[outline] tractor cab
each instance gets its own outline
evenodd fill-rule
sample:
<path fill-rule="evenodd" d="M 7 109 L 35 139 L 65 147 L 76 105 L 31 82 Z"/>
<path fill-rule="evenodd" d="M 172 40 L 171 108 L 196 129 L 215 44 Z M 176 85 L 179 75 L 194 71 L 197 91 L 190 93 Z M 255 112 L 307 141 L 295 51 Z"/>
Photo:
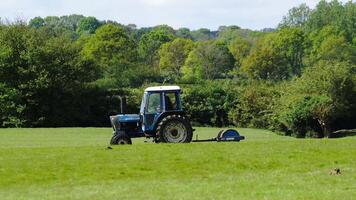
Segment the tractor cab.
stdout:
<path fill-rule="evenodd" d="M 114 116 L 110 116 L 110 120 L 114 130 L 114 135 L 111 141 L 112 144 L 117 144 L 121 142 L 127 143 L 131 143 L 131 138 L 140 137 L 153 137 L 156 142 L 168 142 L 172 143 L 189 142 L 192 140 L 192 127 L 182 108 L 180 95 L 181 91 L 180 87 L 176 86 L 160 86 L 156 87 L 149 87 L 144 91 L 139 114 L 122 114 Z M 127 104 L 122 101 L 121 104 Z"/>
<path fill-rule="evenodd" d="M 183 112 L 181 104 L 180 93 L 181 89 L 177 86 L 161 86 L 159 87 L 150 87 L 145 90 L 140 109 L 140 116 L 142 119 L 142 130 L 149 134 L 155 130 L 155 126 L 159 120 L 163 115 L 170 115 L 168 114 Z"/>

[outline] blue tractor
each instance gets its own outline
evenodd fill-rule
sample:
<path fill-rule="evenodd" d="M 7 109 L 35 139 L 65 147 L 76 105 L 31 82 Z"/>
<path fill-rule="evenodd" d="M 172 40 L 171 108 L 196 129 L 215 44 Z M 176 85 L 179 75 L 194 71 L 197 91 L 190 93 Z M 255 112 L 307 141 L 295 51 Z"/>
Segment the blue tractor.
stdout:
<path fill-rule="evenodd" d="M 154 142 L 173 143 L 188 143 L 192 141 L 193 130 L 191 124 L 182 107 L 182 103 L 180 95 L 182 90 L 177 86 L 160 86 L 156 87 L 150 87 L 145 89 L 141 105 L 139 114 L 121 114 L 109 117 L 113 128 L 113 136 L 110 143 L 113 145 L 122 144 L 132 144 L 131 138 L 143 137 L 154 138 Z M 122 111 L 125 104 L 126 104 L 123 98 L 121 100 L 121 109 Z"/>

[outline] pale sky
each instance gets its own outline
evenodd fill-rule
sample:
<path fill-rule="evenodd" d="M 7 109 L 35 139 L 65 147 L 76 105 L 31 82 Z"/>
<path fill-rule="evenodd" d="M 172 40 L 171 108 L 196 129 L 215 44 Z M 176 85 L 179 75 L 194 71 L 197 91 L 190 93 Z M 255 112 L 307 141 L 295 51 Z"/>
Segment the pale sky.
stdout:
<path fill-rule="evenodd" d="M 276 27 L 284 15 L 286 15 L 289 9 L 302 3 L 305 3 L 313 9 L 319 0 L 115 0 L 16 0 L 0 0 L 0 18 L 12 20 L 19 18 L 28 20 L 34 17 L 39 16 L 43 17 L 48 16 L 57 16 L 73 14 L 82 14 L 86 16 L 93 16 L 101 20 L 114 20 L 120 23 L 125 24 L 133 23 L 141 27 L 153 26 L 161 24 L 166 24 L 176 28 L 183 27 L 187 27 L 191 29 L 204 28 L 215 30 L 221 25 L 237 25 L 243 28 L 247 28 L 257 30 L 268 27 L 272 28 Z"/>

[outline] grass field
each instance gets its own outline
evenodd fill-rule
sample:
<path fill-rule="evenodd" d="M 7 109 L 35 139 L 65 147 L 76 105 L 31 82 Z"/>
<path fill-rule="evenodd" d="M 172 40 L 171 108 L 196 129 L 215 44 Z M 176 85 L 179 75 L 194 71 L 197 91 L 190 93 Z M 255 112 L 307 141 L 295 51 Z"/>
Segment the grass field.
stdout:
<path fill-rule="evenodd" d="M 337 139 L 297 139 L 275 135 L 269 131 L 254 129 L 238 129 L 247 139 L 239 143 L 207 143 L 175 144 L 162 144 L 144 143 L 142 139 L 134 139 L 134 145 L 128 146 L 116 146 L 111 150 L 106 149 L 111 135 L 111 130 L 107 128 L 60 128 L 56 129 L 0 129 L 0 200 L 15 199 L 144 199 L 302 199 L 356 199 L 356 137 Z M 218 129 L 212 128 L 196 128 L 200 139 L 212 137 L 217 134 Z M 336 167 L 341 169 L 341 175 L 329 175 L 329 171 Z"/>

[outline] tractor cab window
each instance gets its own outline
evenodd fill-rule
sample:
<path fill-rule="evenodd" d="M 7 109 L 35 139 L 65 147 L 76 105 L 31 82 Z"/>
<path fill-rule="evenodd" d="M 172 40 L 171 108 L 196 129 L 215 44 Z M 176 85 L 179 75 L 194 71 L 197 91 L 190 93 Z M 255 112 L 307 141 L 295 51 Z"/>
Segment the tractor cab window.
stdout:
<path fill-rule="evenodd" d="M 177 97 L 176 92 L 168 92 L 166 93 L 165 94 L 165 107 L 166 111 L 174 110 L 178 110 L 179 109 L 178 102 L 179 102 Z"/>
<path fill-rule="evenodd" d="M 147 107 L 147 113 L 153 113 L 160 112 L 162 111 L 161 104 L 161 97 L 160 93 L 151 93 L 149 96 Z"/>

